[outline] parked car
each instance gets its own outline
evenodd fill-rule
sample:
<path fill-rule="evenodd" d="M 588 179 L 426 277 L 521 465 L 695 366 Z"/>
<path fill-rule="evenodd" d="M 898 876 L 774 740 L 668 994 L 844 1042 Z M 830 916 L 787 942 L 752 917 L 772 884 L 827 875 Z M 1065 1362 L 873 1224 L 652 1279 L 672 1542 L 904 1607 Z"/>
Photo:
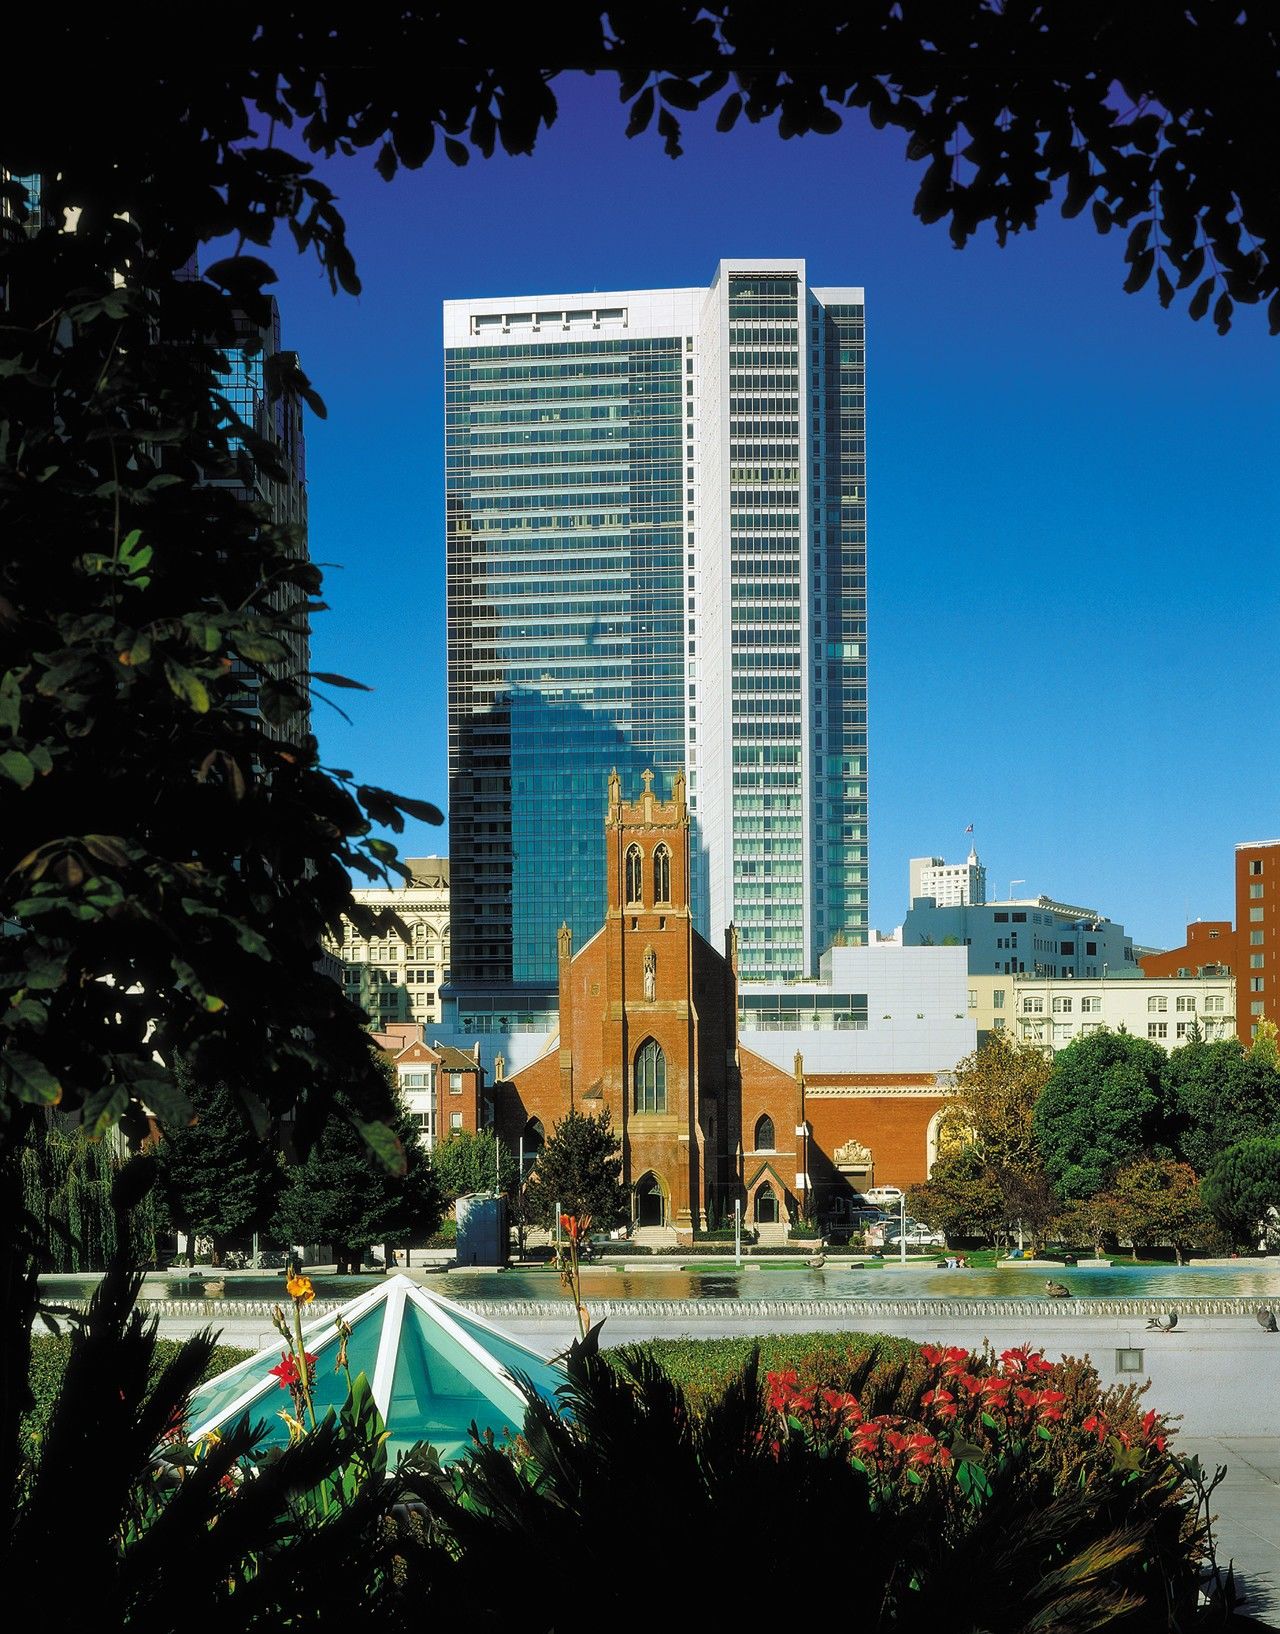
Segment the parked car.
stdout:
<path fill-rule="evenodd" d="M 946 1239 L 942 1233 L 932 1230 L 922 1223 L 910 1221 L 904 1234 L 897 1224 L 891 1224 L 885 1229 L 884 1247 L 898 1249 L 904 1240 L 908 1248 L 942 1248 L 946 1246 Z"/>

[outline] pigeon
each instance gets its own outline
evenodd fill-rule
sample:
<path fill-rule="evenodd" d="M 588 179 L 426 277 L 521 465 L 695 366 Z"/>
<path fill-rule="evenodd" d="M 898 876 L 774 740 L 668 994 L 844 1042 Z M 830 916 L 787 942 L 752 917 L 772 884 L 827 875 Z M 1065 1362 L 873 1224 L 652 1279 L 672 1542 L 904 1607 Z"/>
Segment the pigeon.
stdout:
<path fill-rule="evenodd" d="M 1256 1320 L 1265 1332 L 1274 1333 L 1278 1331 L 1276 1315 L 1273 1310 L 1267 1307 L 1259 1307 L 1256 1311 Z"/>
<path fill-rule="evenodd" d="M 1152 1317 L 1146 1324 L 1147 1329 L 1166 1333 L 1172 1331 L 1177 1325 L 1179 1319 L 1176 1311 L 1170 1310 L 1163 1319 L 1159 1317 Z"/>
<path fill-rule="evenodd" d="M 1072 1297 L 1070 1289 L 1064 1284 L 1050 1279 L 1046 1279 L 1045 1287 L 1048 1297 L 1061 1299 Z"/>

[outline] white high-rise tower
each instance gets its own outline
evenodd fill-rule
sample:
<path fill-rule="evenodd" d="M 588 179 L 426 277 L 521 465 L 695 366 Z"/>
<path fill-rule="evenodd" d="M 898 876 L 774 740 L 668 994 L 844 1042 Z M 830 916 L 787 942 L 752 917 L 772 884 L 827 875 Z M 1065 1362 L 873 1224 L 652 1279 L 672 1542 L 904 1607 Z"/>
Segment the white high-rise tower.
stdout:
<path fill-rule="evenodd" d="M 860 288 L 810 288 L 801 260 L 722 260 L 710 287 L 454 301 L 445 303 L 452 962 L 460 1018 L 482 1031 L 499 1008 L 508 1027 L 522 989 L 532 1016 L 555 986 L 555 928 L 566 919 L 579 939 L 595 933 L 604 905 L 600 834 L 610 767 L 634 776 L 649 766 L 663 795 L 677 766 L 688 769 L 697 923 L 715 941 L 736 925 L 741 979 L 784 979 L 812 973 L 826 946 L 867 940 L 867 800 L 864 294 Z"/>

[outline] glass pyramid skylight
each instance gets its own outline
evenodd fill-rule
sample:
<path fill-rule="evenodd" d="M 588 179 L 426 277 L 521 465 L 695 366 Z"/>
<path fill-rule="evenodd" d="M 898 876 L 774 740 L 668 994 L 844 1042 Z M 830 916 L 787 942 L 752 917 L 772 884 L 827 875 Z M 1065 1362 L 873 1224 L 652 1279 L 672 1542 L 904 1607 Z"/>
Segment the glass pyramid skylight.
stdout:
<path fill-rule="evenodd" d="M 526 1404 L 513 1376 L 521 1373 L 545 1401 L 558 1406 L 556 1391 L 567 1381 L 564 1372 L 498 1328 L 454 1302 L 421 1288 L 405 1276 L 394 1276 L 334 1311 L 303 1324 L 306 1350 L 315 1355 L 313 1398 L 318 1421 L 331 1406 L 337 1411 L 346 1399 L 346 1375 L 336 1370 L 338 1339 L 335 1318 L 341 1315 L 351 1327 L 347 1359 L 352 1376 L 365 1372 L 389 1434 L 387 1447 L 390 1464 L 419 1441 L 433 1445 L 447 1464 L 471 1446 L 470 1423 L 501 1437 L 504 1430 L 519 1433 Z M 188 1417 L 190 1439 L 232 1424 L 245 1414 L 265 1431 L 262 1445 L 287 1444 L 288 1431 L 279 1409 L 291 1407 L 290 1397 L 269 1370 L 280 1362 L 283 1340 L 203 1384 L 192 1397 Z"/>

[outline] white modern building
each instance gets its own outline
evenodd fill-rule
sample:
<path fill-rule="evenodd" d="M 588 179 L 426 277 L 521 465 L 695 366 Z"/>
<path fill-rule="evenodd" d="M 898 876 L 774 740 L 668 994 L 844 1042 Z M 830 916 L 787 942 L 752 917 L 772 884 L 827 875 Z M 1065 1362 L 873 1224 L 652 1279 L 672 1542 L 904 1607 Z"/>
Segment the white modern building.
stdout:
<path fill-rule="evenodd" d="M 823 956 L 819 981 L 742 984 L 739 988 L 739 1043 L 778 1066 L 790 1070 L 798 1051 L 806 1072 L 819 1074 L 948 1073 L 977 1046 L 977 1030 L 968 1008 L 968 974 L 963 947 L 912 948 L 874 943 L 863 947 L 834 947 Z"/>
<path fill-rule="evenodd" d="M 924 901 L 914 902 L 901 926 L 901 939 L 905 946 L 961 946 L 966 950 L 971 974 L 1032 975 L 1068 978 L 1103 978 L 1111 974 L 1138 974 L 1133 945 L 1123 926 L 1106 919 L 1094 909 L 1067 904 L 1042 895 L 1038 897 L 943 907 Z"/>
<path fill-rule="evenodd" d="M 975 849 L 971 848 L 964 864 L 948 864 L 942 857 L 911 858 L 909 865 L 909 901 L 913 906 L 918 899 L 927 899 L 936 907 L 980 905 L 986 902 L 986 869 L 980 862 Z"/>
<path fill-rule="evenodd" d="M 375 1028 L 395 1022 L 439 1023 L 441 1017 L 439 994 L 450 970 L 450 890 L 448 858 L 405 858 L 413 877 L 411 884 L 353 889 L 353 900 L 376 915 L 395 914 L 404 926 L 404 934 L 387 919 L 366 929 L 344 917 L 342 942 L 330 944 L 328 950 L 341 961 L 346 994 L 364 1006 Z"/>
<path fill-rule="evenodd" d="M 453 958 L 446 1017 L 458 1033 L 491 1034 L 500 1014 L 513 1032 L 554 1024 L 556 931 L 567 922 L 578 946 L 598 929 L 605 896 L 600 831 L 611 769 L 631 788 L 648 769 L 664 799 L 677 768 L 686 770 L 693 831 L 693 896 L 697 927 L 716 945 L 733 922 L 745 980 L 810 977 L 833 942 L 865 943 L 867 933 L 866 504 L 864 291 L 810 286 L 803 259 L 722 260 L 708 286 L 455 300 L 445 303 L 448 680 Z"/>

